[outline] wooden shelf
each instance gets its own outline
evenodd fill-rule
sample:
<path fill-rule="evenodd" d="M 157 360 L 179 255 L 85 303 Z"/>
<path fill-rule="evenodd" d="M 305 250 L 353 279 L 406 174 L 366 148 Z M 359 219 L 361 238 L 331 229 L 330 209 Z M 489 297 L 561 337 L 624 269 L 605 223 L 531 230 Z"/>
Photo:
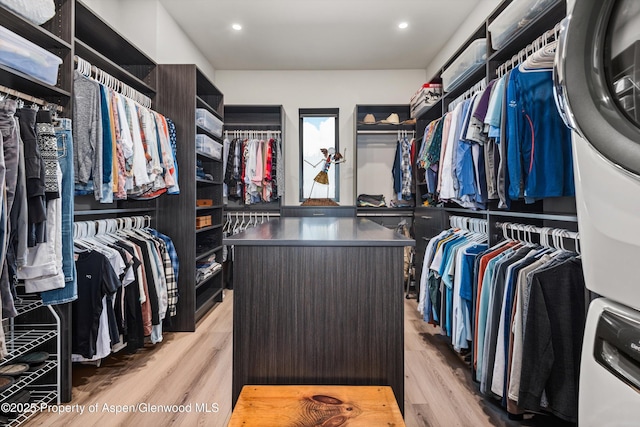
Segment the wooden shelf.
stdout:
<path fill-rule="evenodd" d="M 147 55 L 129 41 L 111 26 L 104 21 L 86 5 L 82 1 L 76 0 L 75 37 L 90 46 L 97 51 L 101 52 L 104 56 L 113 60 L 117 59 L 118 63 L 125 64 L 146 65 L 150 67 L 155 67 L 155 62 Z"/>
<path fill-rule="evenodd" d="M 157 90 L 130 72 L 114 62 L 85 43 L 78 39 L 75 40 L 75 54 L 87 61 L 140 92 L 148 96 L 152 96 Z"/>
<path fill-rule="evenodd" d="M 284 116 L 284 110 L 282 105 L 225 105 L 225 129 L 234 130 L 249 130 L 253 129 L 262 130 L 281 130 L 283 124 L 282 119 Z"/>
<path fill-rule="evenodd" d="M 365 134 L 368 132 L 374 132 L 395 133 L 399 131 L 415 131 L 415 124 L 402 124 L 398 125 L 388 124 L 357 124 L 357 132 L 360 133 Z"/>
<path fill-rule="evenodd" d="M 221 250 L 224 247 L 222 246 L 218 246 L 210 250 L 200 254 L 195 257 L 196 261 L 201 261 L 199 260 L 205 259 L 217 252 Z"/>
<path fill-rule="evenodd" d="M 219 185 L 224 183 L 220 181 L 208 180 L 209 179 L 196 178 L 196 182 L 198 183 L 212 185 Z"/>
<path fill-rule="evenodd" d="M 61 104 L 61 100 L 70 98 L 70 91 L 45 83 L 33 77 L 4 65 L 0 65 L 0 81 L 3 85 L 19 91 L 51 102 Z"/>
<path fill-rule="evenodd" d="M 220 228 L 224 225 L 220 224 L 216 224 L 218 225 L 214 225 L 200 228 L 196 228 L 196 233 L 200 233 L 217 229 L 218 228 Z"/>
<path fill-rule="evenodd" d="M 40 26 L 33 24 L 0 4 L 0 25 L 41 47 L 50 51 L 60 49 L 71 50 L 71 43 L 64 40 Z"/>
<path fill-rule="evenodd" d="M 207 153 L 201 152 L 203 151 L 196 150 L 196 155 L 218 162 L 222 162 L 222 160 L 214 157 Z"/>
<path fill-rule="evenodd" d="M 204 100 L 200 97 L 196 95 L 196 104 L 198 108 L 203 108 L 207 110 L 221 121 L 223 120 L 223 116 L 211 106 Z"/>
<path fill-rule="evenodd" d="M 210 281 L 220 274 L 222 273 L 222 269 L 220 269 L 215 272 L 209 277 L 205 279 L 200 282 L 196 283 L 196 287 L 195 285 L 196 290 L 197 290 L 203 286 L 205 286 Z"/>
<path fill-rule="evenodd" d="M 196 89 L 196 100 L 198 103 L 198 99 L 209 107 L 221 121 L 223 121 L 224 111 L 224 97 L 222 93 L 204 74 L 201 70 L 196 67 L 195 69 Z"/>
<path fill-rule="evenodd" d="M 203 211 L 210 210 L 219 209 L 224 207 L 224 205 L 213 205 L 211 206 L 204 206 L 196 207 L 196 211 Z"/>
<path fill-rule="evenodd" d="M 222 143 L 223 141 L 222 137 L 214 134 L 205 129 L 198 125 L 196 125 L 198 134 L 203 134 L 210 137 L 211 138 L 218 142 Z"/>
<path fill-rule="evenodd" d="M 208 288 L 202 287 L 198 290 L 205 288 L 201 295 L 198 296 L 196 305 L 197 307 L 195 314 L 196 323 L 199 320 L 214 307 L 216 303 L 222 301 L 222 294 L 224 290 L 223 288 L 214 288 L 212 287 Z"/>

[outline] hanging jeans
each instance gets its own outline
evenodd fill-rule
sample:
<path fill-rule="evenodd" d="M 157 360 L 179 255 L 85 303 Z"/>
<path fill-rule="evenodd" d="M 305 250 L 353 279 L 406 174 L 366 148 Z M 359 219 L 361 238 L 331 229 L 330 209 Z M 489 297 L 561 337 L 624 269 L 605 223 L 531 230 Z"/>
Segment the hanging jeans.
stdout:
<path fill-rule="evenodd" d="M 62 220 L 61 224 L 62 234 L 62 253 L 63 263 L 62 267 L 65 283 L 64 287 L 43 292 L 41 296 L 44 304 L 49 305 L 67 303 L 77 299 L 77 279 L 74 259 L 73 244 L 74 187 L 73 149 L 72 126 L 72 119 L 62 118 L 55 129 L 58 151 L 58 159 L 62 175 L 62 184 L 60 188 L 62 208 Z"/>
<path fill-rule="evenodd" d="M 33 247 L 29 247 L 26 264 L 18 270 L 17 278 L 25 280 L 25 291 L 29 293 L 46 291 L 65 287 L 65 279 L 62 270 L 62 240 L 61 221 L 62 217 L 61 208 L 61 199 L 56 192 L 52 190 L 50 198 L 46 204 L 46 222 L 45 226 L 46 234 L 45 240 Z M 41 155 L 39 162 L 41 171 L 46 169 L 46 173 L 40 173 L 47 178 L 42 180 L 42 191 L 46 188 L 61 188 L 62 173 L 58 162 L 52 159 L 51 151 L 56 148 L 52 155 L 56 155 L 57 147 L 55 139 L 55 133 L 51 119 L 50 114 L 39 114 L 37 126 L 37 142 Z M 29 153 L 26 157 L 27 165 L 27 188 L 29 191 Z M 38 192 L 41 186 L 38 181 Z"/>
<path fill-rule="evenodd" d="M 0 277 L 0 294 L 2 301 L 2 318 L 16 317 L 17 313 L 15 309 L 13 295 L 11 288 L 7 263 L 7 252 L 11 230 L 11 225 L 9 219 L 10 206 L 12 205 L 16 191 L 16 185 L 18 173 L 18 130 L 15 119 L 16 105 L 15 100 L 2 100 L 0 104 L 0 130 L 3 150 L 0 150 L 0 183 L 2 190 L 0 194 L 1 201 L 0 206 L 0 266 L 2 266 L 2 273 Z M 0 353 L 5 350 L 4 340 L 2 340 L 2 349 Z"/>
<path fill-rule="evenodd" d="M 28 246 L 32 247 L 39 243 L 46 241 L 46 209 L 45 198 L 44 167 L 37 142 L 36 129 L 36 111 L 30 108 L 20 108 L 15 112 L 19 119 L 20 135 L 22 139 L 24 148 L 27 197 L 28 207 Z"/>

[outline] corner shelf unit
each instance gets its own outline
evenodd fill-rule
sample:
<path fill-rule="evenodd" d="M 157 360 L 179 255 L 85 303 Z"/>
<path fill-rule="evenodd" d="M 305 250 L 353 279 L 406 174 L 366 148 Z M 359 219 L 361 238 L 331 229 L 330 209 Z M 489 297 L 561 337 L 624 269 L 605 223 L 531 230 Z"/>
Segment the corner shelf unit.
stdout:
<path fill-rule="evenodd" d="M 491 201 L 484 212 L 461 208 L 455 204 L 446 204 L 436 207 L 424 207 L 419 204 L 426 189 L 426 183 L 417 181 L 415 186 L 417 203 L 414 215 L 414 225 L 416 237 L 416 277 L 420 277 L 424 255 L 429 239 L 444 229 L 449 228 L 449 216 L 456 215 L 487 219 L 489 226 L 489 244 L 496 244 L 501 235 L 496 228 L 496 222 L 515 222 L 540 226 L 548 226 L 564 228 L 573 231 L 577 231 L 577 222 L 575 197 L 548 198 L 529 205 L 519 201 L 514 201 L 509 211 L 498 209 L 497 202 Z M 488 82 L 496 77 L 496 69 L 546 31 L 552 28 L 566 16 L 566 0 L 557 1 L 510 37 L 498 51 L 491 48 L 491 35 L 487 27 L 515 0 L 504 0 L 472 34 L 432 78 L 430 82 L 441 83 L 442 74 L 476 39 L 487 38 L 487 49 L 483 65 L 456 83 L 455 87 L 444 93 L 441 99 L 417 118 L 416 129 L 416 138 L 421 140 L 427 125 L 447 112 L 449 104 L 480 81 Z"/>
<path fill-rule="evenodd" d="M 224 126 L 224 130 L 228 135 L 229 139 L 233 138 L 233 132 L 252 131 L 260 131 L 265 132 L 265 136 L 269 132 L 279 132 L 282 142 L 284 142 L 284 136 L 286 116 L 282 105 L 224 105 L 224 112 L 225 121 Z M 267 203 L 260 203 L 248 205 L 244 204 L 242 200 L 226 199 L 227 211 L 260 211 L 271 212 L 280 211 L 281 203 L 280 199 Z"/>
<path fill-rule="evenodd" d="M 221 269 L 201 283 L 196 283 L 196 264 L 214 255 L 217 262 L 222 263 L 223 187 L 223 166 L 222 160 L 195 150 L 196 134 L 206 134 L 219 143 L 223 143 L 222 139 L 196 126 L 196 108 L 203 108 L 222 120 L 224 116 L 223 105 L 223 95 L 194 64 L 163 64 L 158 66 L 158 93 L 155 99 L 158 111 L 172 118 L 176 127 L 178 144 L 177 157 L 180 194 L 158 200 L 158 207 L 162 214 L 158 216 L 157 227 L 159 231 L 172 237 L 180 260 L 180 274 L 178 278 L 179 297 L 176 317 L 170 326 L 171 331 L 194 331 L 198 320 L 223 298 L 223 283 Z M 211 224 L 196 229 L 196 218 L 211 216 Z M 196 176 L 196 163 L 200 163 L 205 173 L 211 175 L 211 179 Z M 212 206 L 196 206 L 197 199 L 212 199 Z"/>

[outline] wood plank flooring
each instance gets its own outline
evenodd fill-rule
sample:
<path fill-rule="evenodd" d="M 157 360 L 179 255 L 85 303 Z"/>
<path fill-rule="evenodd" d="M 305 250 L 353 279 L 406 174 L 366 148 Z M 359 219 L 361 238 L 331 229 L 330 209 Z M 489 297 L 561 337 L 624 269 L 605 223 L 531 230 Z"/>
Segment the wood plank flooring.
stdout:
<path fill-rule="evenodd" d="M 232 318 L 233 292 L 227 290 L 223 301 L 201 320 L 195 333 L 166 333 L 164 342 L 160 345 L 146 348 L 133 355 L 121 354 L 109 357 L 101 367 L 75 366 L 73 373 L 73 401 L 60 407 L 75 411 L 62 414 L 46 411 L 37 415 L 28 425 L 48 426 L 83 427 L 92 425 L 113 426 L 159 427 L 173 425 L 218 427 L 226 426 L 231 416 L 232 354 Z M 408 427 L 422 427 L 550 425 L 552 420 L 548 419 L 520 422 L 509 420 L 505 412 L 497 405 L 481 396 L 472 380 L 469 368 L 453 351 L 438 329 L 422 321 L 417 313 L 415 300 L 405 300 L 405 422 Z M 179 408 L 169 408 L 167 412 L 151 412 L 165 409 L 150 405 L 187 405 Z M 115 412 L 134 409 L 138 412 Z M 83 414 L 78 414 L 78 409 L 85 409 Z"/>

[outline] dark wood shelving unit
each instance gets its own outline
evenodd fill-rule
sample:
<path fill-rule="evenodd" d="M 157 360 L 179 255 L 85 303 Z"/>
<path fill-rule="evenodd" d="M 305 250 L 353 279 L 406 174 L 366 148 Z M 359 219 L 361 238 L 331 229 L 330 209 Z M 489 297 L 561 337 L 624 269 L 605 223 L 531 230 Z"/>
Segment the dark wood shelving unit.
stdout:
<path fill-rule="evenodd" d="M 155 93 L 155 89 L 125 68 L 119 65 L 82 41 L 78 39 L 75 42 L 75 54 L 81 57 L 97 67 L 110 74 L 114 77 L 126 83 L 133 88 L 146 95 L 152 97 Z"/>
<path fill-rule="evenodd" d="M 380 194 L 384 192 L 367 189 L 366 184 L 372 175 L 361 170 L 363 163 L 362 157 L 358 152 L 365 149 L 365 154 L 370 155 L 374 151 L 386 150 L 389 155 L 385 162 L 389 170 L 388 175 L 384 169 L 378 172 L 388 178 L 388 189 L 393 189 L 393 177 L 391 172 L 394 161 L 394 155 L 398 141 L 399 133 L 406 132 L 410 141 L 415 133 L 415 124 L 401 124 L 410 119 L 410 104 L 398 104 L 396 105 L 356 105 L 354 115 L 356 120 L 354 127 L 355 153 L 350 156 L 355 163 L 356 177 L 354 184 L 354 193 L 356 197 L 362 194 Z M 390 208 L 390 202 L 396 196 L 392 193 L 390 197 L 385 197 L 386 207 L 377 208 L 356 206 L 357 215 L 362 216 L 366 213 L 379 212 L 392 212 L 402 208 Z M 385 120 L 393 113 L 398 114 L 399 124 L 392 124 L 380 123 L 381 120 Z M 368 114 L 372 114 L 376 120 L 377 124 L 367 124 L 363 121 Z"/>
<path fill-rule="evenodd" d="M 172 118 L 176 126 L 177 138 L 183 145 L 177 154 L 180 194 L 159 200 L 158 205 L 163 214 L 158 217 L 158 229 L 172 237 L 180 258 L 181 272 L 178 281 L 180 297 L 178 301 L 178 313 L 170 329 L 177 331 L 194 331 L 198 320 L 222 298 L 223 283 L 221 274 L 196 287 L 196 262 L 215 254 L 217 262 L 222 263 L 222 230 L 223 220 L 222 161 L 195 150 L 196 134 L 204 134 L 221 143 L 221 139 L 196 126 L 196 108 L 204 108 L 219 118 L 223 118 L 223 95 L 194 64 L 163 64 L 158 66 L 158 90 L 155 100 L 158 111 Z M 196 230 L 196 218 L 204 212 L 212 216 L 213 225 Z M 196 177 L 196 164 L 199 160 L 205 172 L 212 175 L 213 181 Z M 196 248 L 203 239 L 211 243 L 210 249 L 198 255 Z M 196 199 L 213 199 L 213 206 L 196 207 Z"/>
<path fill-rule="evenodd" d="M 282 105 L 225 105 L 224 110 L 225 123 L 224 128 L 225 132 L 257 130 L 266 132 L 271 131 L 280 132 L 282 142 L 284 142 L 284 135 L 286 116 Z M 280 199 L 266 203 L 265 202 L 247 205 L 240 200 L 231 199 L 226 201 L 227 205 L 227 209 L 235 211 L 280 211 L 281 205 Z M 230 133 L 229 137 L 230 139 L 234 136 Z M 285 161 L 283 158 L 278 161 Z"/>
<path fill-rule="evenodd" d="M 156 88 L 156 63 L 147 55 L 130 42 L 111 26 L 105 22 L 87 6 L 80 1 L 76 0 L 75 38 L 80 41 L 114 63 L 120 68 L 126 71 L 145 83 L 151 88 Z M 122 81 L 133 86 L 135 82 Z M 109 74 L 115 70 L 104 69 Z"/>

